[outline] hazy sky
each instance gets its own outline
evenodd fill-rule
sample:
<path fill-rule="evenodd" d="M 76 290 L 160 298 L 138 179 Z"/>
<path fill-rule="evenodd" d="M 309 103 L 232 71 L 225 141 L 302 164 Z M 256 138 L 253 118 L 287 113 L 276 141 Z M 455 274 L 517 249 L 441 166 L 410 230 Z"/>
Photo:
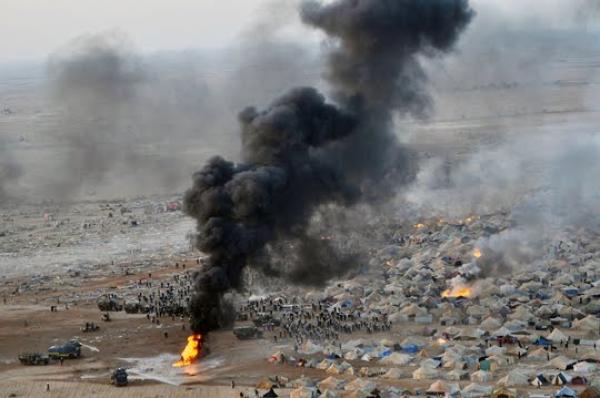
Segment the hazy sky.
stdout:
<path fill-rule="evenodd" d="M 0 60 L 16 60 L 26 58 L 43 58 L 75 37 L 89 33 L 117 29 L 129 36 L 140 50 L 145 51 L 215 47 L 221 47 L 229 43 L 237 37 L 242 29 L 255 19 L 266 0 L 0 0 Z"/>
<path fill-rule="evenodd" d="M 286 8 L 291 9 L 298 0 L 0 0 L 0 61 L 27 59 L 42 59 L 78 36 L 112 30 L 118 30 L 128 36 L 140 52 L 211 48 L 227 46 L 240 37 L 240 33 L 261 15 L 268 15 L 277 9 Z M 478 21 L 487 24 L 492 20 L 508 28 L 515 25 L 530 27 L 551 28 L 580 27 L 600 18 L 600 0 L 470 0 L 478 13 Z M 306 42 L 306 34 L 293 30 L 296 36 Z M 277 7 L 266 7 L 267 4 L 277 4 Z M 295 20 L 286 16 L 286 22 Z"/>

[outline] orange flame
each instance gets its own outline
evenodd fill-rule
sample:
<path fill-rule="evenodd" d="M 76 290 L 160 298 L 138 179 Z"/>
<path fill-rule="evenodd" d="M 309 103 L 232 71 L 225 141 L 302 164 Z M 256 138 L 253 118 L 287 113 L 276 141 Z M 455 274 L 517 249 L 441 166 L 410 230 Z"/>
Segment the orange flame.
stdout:
<path fill-rule="evenodd" d="M 173 367 L 183 367 L 188 366 L 196 362 L 199 357 L 201 349 L 202 336 L 199 334 L 190 335 L 187 339 L 187 344 L 181 354 L 181 359 L 173 364 Z"/>
<path fill-rule="evenodd" d="M 479 258 L 482 257 L 482 253 L 480 249 L 479 248 L 475 248 L 473 252 L 474 253 L 472 253 L 475 258 Z"/>
<path fill-rule="evenodd" d="M 472 296 L 472 290 L 470 287 L 462 286 L 458 286 L 460 287 L 455 287 L 451 289 L 446 290 L 442 292 L 442 297 L 452 297 L 454 298 L 459 297 L 463 297 L 467 298 Z"/>

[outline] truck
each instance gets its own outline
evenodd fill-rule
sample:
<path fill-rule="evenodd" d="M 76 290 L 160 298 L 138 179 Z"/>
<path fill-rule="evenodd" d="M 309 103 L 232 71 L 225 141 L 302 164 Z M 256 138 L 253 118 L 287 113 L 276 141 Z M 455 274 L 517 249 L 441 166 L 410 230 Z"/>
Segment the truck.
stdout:
<path fill-rule="evenodd" d="M 128 383 L 128 375 L 126 369 L 122 368 L 116 368 L 111 375 L 111 384 L 112 384 L 117 387 L 122 387 L 127 385 Z"/>
<path fill-rule="evenodd" d="M 38 353 L 23 353 L 18 356 L 19 361 L 24 365 L 31 366 L 44 365 L 48 365 L 49 361 L 49 356 Z"/>
<path fill-rule="evenodd" d="M 81 357 L 81 345 L 78 340 L 73 339 L 61 345 L 54 345 L 48 348 L 48 356 L 53 359 L 73 359 Z"/>
<path fill-rule="evenodd" d="M 120 298 L 113 294 L 106 294 L 99 297 L 97 301 L 97 305 L 100 310 L 104 312 L 109 311 L 122 311 L 124 307 L 124 300 Z"/>
<path fill-rule="evenodd" d="M 257 328 L 253 326 L 237 326 L 239 327 L 234 327 L 233 332 L 233 333 L 237 338 L 241 340 L 245 340 L 255 338 L 262 338 L 262 332 Z"/>

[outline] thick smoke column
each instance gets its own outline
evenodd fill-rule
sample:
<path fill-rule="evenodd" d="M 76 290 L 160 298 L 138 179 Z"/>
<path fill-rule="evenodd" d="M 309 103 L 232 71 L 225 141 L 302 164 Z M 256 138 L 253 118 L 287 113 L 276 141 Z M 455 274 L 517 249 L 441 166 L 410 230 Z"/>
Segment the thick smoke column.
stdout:
<path fill-rule="evenodd" d="M 263 112 L 250 107 L 240 114 L 243 163 L 238 165 L 216 157 L 194 176 L 194 186 L 186 194 L 186 211 L 198 221 L 198 248 L 209 255 L 209 262 L 196 277 L 196 293 L 191 304 L 192 328 L 198 332 L 206 332 L 221 326 L 225 318 L 223 294 L 231 289 L 240 287 L 242 271 L 246 265 L 256 266 L 269 273 L 285 277 L 295 283 L 317 283 L 344 272 L 351 263 L 338 255 L 328 241 L 308 236 L 307 229 L 311 217 L 324 205 L 346 206 L 384 198 L 394 190 L 389 187 L 398 185 L 411 174 L 407 159 L 391 128 L 394 114 L 426 115 L 430 102 L 424 88 L 426 77 L 417 60 L 418 55 L 432 55 L 450 50 L 473 14 L 466 0 L 340 0 L 326 5 L 313 1 L 304 1 L 300 9 L 303 22 L 321 30 L 337 41 L 330 55 L 328 77 L 337 106 L 329 103 L 314 88 L 297 88 L 277 99 Z M 284 273 L 272 259 L 276 250 L 284 250 L 288 270 Z"/>

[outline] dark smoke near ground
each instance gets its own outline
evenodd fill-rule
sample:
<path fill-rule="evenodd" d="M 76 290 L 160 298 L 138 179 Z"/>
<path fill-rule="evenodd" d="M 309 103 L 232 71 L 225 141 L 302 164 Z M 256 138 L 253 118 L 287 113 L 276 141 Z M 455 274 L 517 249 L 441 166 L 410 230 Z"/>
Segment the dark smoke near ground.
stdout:
<path fill-rule="evenodd" d="M 327 78 L 332 88 L 335 103 L 330 103 L 313 88 L 295 88 L 277 99 L 263 112 L 250 107 L 240 113 L 243 162 L 238 165 L 216 156 L 194 176 L 194 184 L 185 197 L 186 212 L 198 220 L 198 248 L 209 255 L 209 262 L 196 276 L 196 294 L 191 303 L 192 329 L 204 333 L 224 325 L 224 295 L 228 290 L 241 288 L 243 269 L 249 265 L 299 284 L 321 284 L 334 275 L 341 275 L 354 264 L 326 239 L 312 236 L 307 232 L 310 220 L 322 206 L 350 206 L 361 203 L 384 200 L 403 182 L 410 179 L 413 170 L 392 129 L 392 116 L 409 114 L 419 117 L 427 114 L 430 101 L 425 89 L 426 77 L 418 61 L 419 56 L 430 56 L 449 51 L 474 15 L 466 0 L 339 0 L 327 5 L 317 1 L 304 1 L 301 6 L 301 16 L 304 23 L 326 33 L 332 40 Z M 286 269 L 278 267 L 272 253 L 284 250 L 286 261 Z"/>

